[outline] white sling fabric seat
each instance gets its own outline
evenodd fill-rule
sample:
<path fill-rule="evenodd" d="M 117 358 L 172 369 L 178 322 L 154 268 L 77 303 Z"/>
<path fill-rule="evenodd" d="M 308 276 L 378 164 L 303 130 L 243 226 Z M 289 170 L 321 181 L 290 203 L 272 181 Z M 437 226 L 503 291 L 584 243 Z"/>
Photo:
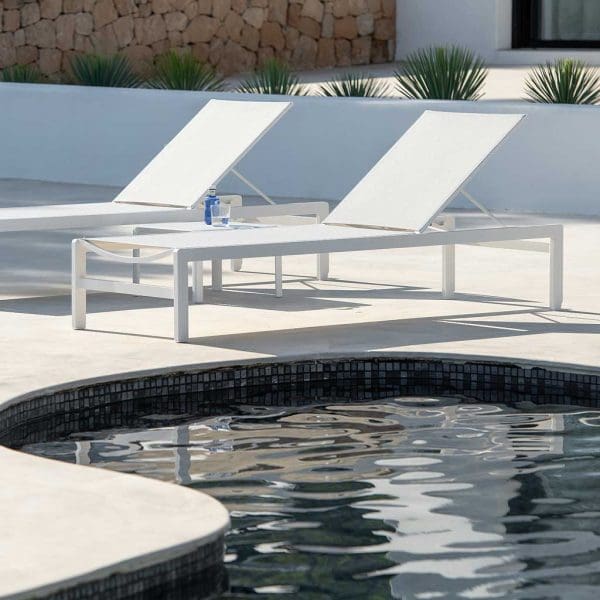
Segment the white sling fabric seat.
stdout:
<path fill-rule="evenodd" d="M 550 256 L 550 307 L 559 309 L 562 301 L 562 225 L 481 228 L 461 230 L 436 230 L 432 226 L 441 213 L 491 154 L 522 120 L 523 115 L 449 113 L 426 111 L 350 192 L 321 224 L 256 230 L 234 230 L 219 236 L 197 233 L 174 233 L 111 237 L 76 240 L 73 247 L 73 328 L 85 328 L 85 290 L 110 291 L 173 298 L 175 307 L 174 338 L 178 341 L 188 341 L 188 264 L 198 261 L 245 257 L 296 255 L 438 245 L 444 248 L 443 283 L 444 296 L 450 296 L 454 290 L 454 244 L 492 244 L 507 243 L 506 247 L 548 252 Z M 115 253 L 131 249 L 172 253 L 174 278 L 173 287 L 143 286 L 94 279 L 86 276 L 86 256 L 88 252 Z M 550 239 L 549 245 L 526 241 L 539 238 Z"/>

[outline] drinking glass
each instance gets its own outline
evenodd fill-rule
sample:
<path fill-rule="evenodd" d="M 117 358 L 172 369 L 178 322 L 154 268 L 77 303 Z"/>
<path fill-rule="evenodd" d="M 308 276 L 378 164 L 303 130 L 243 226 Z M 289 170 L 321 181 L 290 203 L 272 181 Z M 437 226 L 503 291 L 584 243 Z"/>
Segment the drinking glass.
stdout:
<path fill-rule="evenodd" d="M 211 206 L 212 225 L 219 227 L 228 227 L 230 220 L 231 206 L 228 204 L 222 203 Z"/>

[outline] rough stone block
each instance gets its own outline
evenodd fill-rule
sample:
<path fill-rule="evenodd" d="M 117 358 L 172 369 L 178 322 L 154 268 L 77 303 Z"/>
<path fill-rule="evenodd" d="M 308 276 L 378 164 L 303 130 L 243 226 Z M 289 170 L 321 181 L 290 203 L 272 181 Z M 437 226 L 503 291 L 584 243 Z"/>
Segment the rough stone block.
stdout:
<path fill-rule="evenodd" d="M 292 63 L 299 68 L 305 69 L 306 68 L 312 68 L 315 66 L 317 54 L 317 42 L 313 39 L 305 35 L 301 35 L 292 55 Z"/>
<path fill-rule="evenodd" d="M 287 21 L 287 26 L 290 27 L 297 28 L 299 24 L 301 16 L 301 6 L 298 4 L 290 4 L 289 7 Z"/>
<path fill-rule="evenodd" d="M 335 66 L 336 62 L 335 51 L 335 44 L 333 39 L 328 38 L 319 39 L 316 63 L 317 68 L 326 68 Z"/>
<path fill-rule="evenodd" d="M 281 26 L 277 23 L 270 22 L 264 24 L 264 25 L 260 32 L 260 44 L 264 47 L 272 47 L 276 50 L 283 50 L 285 47 L 285 38 Z"/>
<path fill-rule="evenodd" d="M 324 15 L 324 6 L 321 0 L 305 0 L 302 6 L 301 13 L 302 16 L 307 17 L 313 19 L 319 23 L 323 21 L 322 20 Z"/>
<path fill-rule="evenodd" d="M 332 7 L 334 17 L 339 18 L 345 17 L 345 16 L 349 15 L 350 10 L 349 5 L 349 0 L 334 0 Z"/>
<path fill-rule="evenodd" d="M 167 31 L 182 31 L 186 28 L 188 21 L 186 15 L 182 12 L 172 12 L 165 15 L 164 17 Z"/>
<path fill-rule="evenodd" d="M 321 29 L 321 25 L 316 21 L 308 17 L 301 17 L 299 21 L 297 29 L 302 33 L 316 40 L 320 39 Z"/>
<path fill-rule="evenodd" d="M 371 37 L 361 37 L 352 41 L 351 59 L 353 64 L 367 64 L 370 62 L 371 46 Z"/>
<path fill-rule="evenodd" d="M 20 11 L 16 10 L 5 10 L 3 14 L 3 27 L 4 31 L 9 32 L 14 32 L 20 28 Z"/>
<path fill-rule="evenodd" d="M 79 13 L 83 10 L 84 6 L 83 0 L 64 0 L 62 9 L 64 13 Z"/>
<path fill-rule="evenodd" d="M 240 42 L 241 38 L 242 31 L 244 24 L 242 17 L 238 14 L 234 12 L 230 12 L 227 16 L 224 22 L 224 26 L 229 38 L 230 39 L 235 42 Z"/>
<path fill-rule="evenodd" d="M 151 4 L 153 13 L 158 14 L 165 14 L 171 10 L 171 5 L 169 0 L 152 0 Z"/>
<path fill-rule="evenodd" d="M 76 15 L 71 14 L 60 15 L 56 20 L 56 40 L 57 48 L 64 51 L 74 49 L 74 38 L 76 19 Z"/>
<path fill-rule="evenodd" d="M 133 42 L 134 38 L 134 18 L 130 15 L 129 15 L 118 18 L 113 24 L 113 29 L 119 48 L 124 48 Z"/>
<path fill-rule="evenodd" d="M 95 51 L 101 54 L 114 54 L 120 49 L 116 38 L 112 24 L 110 24 L 95 32 L 91 35 L 91 41 Z"/>
<path fill-rule="evenodd" d="M 13 43 L 14 47 L 17 48 L 25 45 L 26 41 L 25 40 L 25 31 L 22 29 L 17 30 L 19 31 L 14 32 Z"/>
<path fill-rule="evenodd" d="M 387 18 L 394 18 L 396 9 L 396 4 L 395 0 L 382 0 L 382 8 L 383 16 Z"/>
<path fill-rule="evenodd" d="M 269 21 L 277 22 L 284 27 L 287 23 L 288 0 L 271 0 L 269 7 L 268 16 Z"/>
<path fill-rule="evenodd" d="M 260 29 L 265 21 L 266 13 L 265 9 L 257 7 L 249 7 L 244 12 L 242 16 L 245 22 L 257 29 Z"/>
<path fill-rule="evenodd" d="M 212 39 L 219 27 L 219 20 L 204 15 L 200 15 L 192 20 L 184 32 L 184 42 L 189 43 L 208 42 Z"/>
<path fill-rule="evenodd" d="M 153 57 L 152 51 L 149 47 L 141 45 L 131 45 L 122 50 L 122 54 L 128 58 L 133 63 L 137 65 L 144 65 L 151 62 Z"/>
<path fill-rule="evenodd" d="M 204 63 L 208 62 L 209 58 L 209 43 L 197 43 L 192 46 L 192 55 L 199 60 Z"/>
<path fill-rule="evenodd" d="M 349 0 L 349 11 L 351 15 L 356 16 L 364 14 L 368 11 L 368 8 L 366 0 Z"/>
<path fill-rule="evenodd" d="M 340 19 L 336 19 L 334 25 L 334 37 L 349 40 L 355 39 L 358 35 L 356 20 L 355 17 L 347 16 Z"/>
<path fill-rule="evenodd" d="M 143 20 L 143 45 L 149 45 L 167 38 L 167 34 L 165 22 L 161 15 L 154 14 L 148 17 Z"/>
<path fill-rule="evenodd" d="M 356 17 L 356 24 L 358 33 L 360 36 L 364 36 L 372 34 L 374 30 L 374 20 L 373 15 L 369 13 L 366 13 Z"/>
<path fill-rule="evenodd" d="M 56 43 L 56 39 L 54 23 L 49 20 L 42 20 L 25 28 L 26 43 L 30 45 L 50 49 L 55 48 Z"/>
<path fill-rule="evenodd" d="M 212 13 L 213 16 L 221 21 L 223 21 L 228 14 L 231 10 L 231 0 L 216 0 L 214 3 Z"/>
<path fill-rule="evenodd" d="M 96 30 L 99 30 L 108 24 L 113 22 L 118 18 L 118 14 L 112 0 L 99 0 L 95 5 L 93 10 L 94 24 Z"/>
<path fill-rule="evenodd" d="M 254 53 L 249 52 L 239 45 L 229 40 L 224 46 L 222 54 L 218 63 L 218 70 L 223 74 L 228 75 L 237 72 L 243 72 L 252 69 L 256 63 L 256 57 Z"/>
<path fill-rule="evenodd" d="M 213 0 L 196 0 L 194 4 L 197 4 L 198 9 L 197 14 L 202 15 L 211 15 L 213 10 Z M 217 2 L 220 0 L 216 0 Z"/>
<path fill-rule="evenodd" d="M 386 41 L 395 38 L 395 25 L 393 20 L 389 19 L 380 19 L 375 21 L 374 30 L 374 38 L 377 40 L 382 40 Z"/>
<path fill-rule="evenodd" d="M 37 62 L 39 53 L 37 47 L 24 45 L 16 48 L 16 60 L 18 64 L 29 64 Z"/>
<path fill-rule="evenodd" d="M 322 22 L 321 37 L 324 38 L 332 38 L 334 34 L 334 18 L 332 13 L 325 14 Z"/>
<path fill-rule="evenodd" d="M 91 14 L 87 13 L 79 13 L 75 15 L 75 30 L 76 34 L 85 35 L 90 35 L 93 30 L 93 18 Z"/>
<path fill-rule="evenodd" d="M 289 50 L 293 50 L 296 46 L 300 35 L 298 30 L 293 28 L 288 28 L 284 33 L 286 40 L 286 48 Z"/>
<path fill-rule="evenodd" d="M 24 5 L 21 11 L 21 26 L 24 27 L 37 23 L 41 18 L 39 5 L 36 3 L 30 3 Z"/>
<path fill-rule="evenodd" d="M 248 24 L 245 24 L 242 31 L 241 42 L 240 41 L 241 46 L 251 51 L 256 52 L 259 46 L 260 36 L 259 31 L 255 28 Z"/>
<path fill-rule="evenodd" d="M 247 0 L 232 0 L 231 5 L 232 10 L 239 14 L 243 14 L 247 7 L 248 7 Z"/>
<path fill-rule="evenodd" d="M 124 16 L 135 14 L 137 10 L 137 6 L 136 5 L 135 0 L 114 0 L 115 6 L 119 15 Z"/>
<path fill-rule="evenodd" d="M 349 66 L 351 63 L 351 42 L 347 40 L 343 39 L 335 40 L 336 64 L 339 66 Z"/>
<path fill-rule="evenodd" d="M 62 51 L 55 49 L 40 49 L 38 64 L 41 72 L 46 75 L 52 75 L 57 73 L 60 71 L 62 62 Z"/>
<path fill-rule="evenodd" d="M 52 19 L 56 19 L 60 15 L 62 11 L 62 0 L 41 0 L 40 5 L 40 13 L 42 18 Z"/>
<path fill-rule="evenodd" d="M 0 68 L 4 68 L 12 66 L 16 63 L 17 57 L 16 49 L 14 47 L 10 47 L 6 48 L 0 47 Z"/>

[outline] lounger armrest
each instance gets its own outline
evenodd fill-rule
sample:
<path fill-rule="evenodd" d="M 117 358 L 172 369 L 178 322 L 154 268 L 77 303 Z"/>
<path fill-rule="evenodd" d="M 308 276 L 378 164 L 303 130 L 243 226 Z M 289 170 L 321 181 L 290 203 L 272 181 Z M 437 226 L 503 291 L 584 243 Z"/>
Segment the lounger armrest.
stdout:
<path fill-rule="evenodd" d="M 244 206 L 236 206 L 232 205 L 232 218 L 237 219 L 267 217 L 284 216 L 315 216 L 322 221 L 329 213 L 330 209 L 328 203 L 324 201 L 310 201 L 306 202 L 300 202 L 272 205 Z"/>

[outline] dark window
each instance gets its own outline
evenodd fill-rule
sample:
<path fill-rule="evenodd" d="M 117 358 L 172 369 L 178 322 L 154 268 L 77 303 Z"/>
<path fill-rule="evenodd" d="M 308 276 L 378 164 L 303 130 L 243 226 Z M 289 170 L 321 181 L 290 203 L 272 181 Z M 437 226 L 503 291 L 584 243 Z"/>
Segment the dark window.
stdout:
<path fill-rule="evenodd" d="M 513 47 L 519 48 L 528 47 L 556 47 L 571 48 L 600 47 L 600 0 L 513 0 Z"/>

